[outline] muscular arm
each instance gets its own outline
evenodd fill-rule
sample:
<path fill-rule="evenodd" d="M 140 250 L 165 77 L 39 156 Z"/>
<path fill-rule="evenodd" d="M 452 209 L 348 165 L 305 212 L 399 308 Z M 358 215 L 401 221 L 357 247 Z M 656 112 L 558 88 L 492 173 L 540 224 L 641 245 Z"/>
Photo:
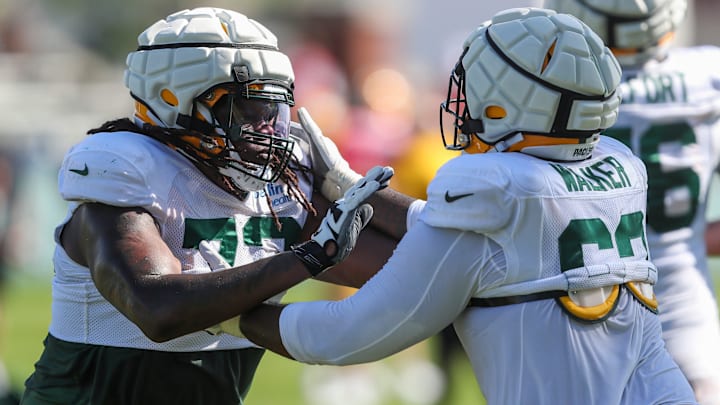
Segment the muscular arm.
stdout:
<path fill-rule="evenodd" d="M 369 201 L 375 209 L 373 219 L 370 226 L 380 232 L 384 233 L 390 238 L 399 241 L 407 231 L 406 223 L 408 208 L 416 199 L 405 194 L 399 192 L 390 188 L 387 188 L 378 192 L 371 197 Z"/>
<path fill-rule="evenodd" d="M 319 276 L 317 279 L 326 282 L 354 288 L 359 288 L 363 285 L 380 270 L 392 254 L 398 242 L 368 225 L 363 231 L 360 236 L 356 247 L 347 259 Z"/>
<path fill-rule="evenodd" d="M 368 202 L 373 205 L 374 213 L 372 221 L 363 231 L 354 250 L 346 260 L 321 275 L 318 279 L 326 282 L 355 288 L 359 288 L 380 270 L 392 254 L 398 242 L 406 232 L 406 220 L 408 208 L 415 199 L 391 189 L 384 189 L 371 196 Z M 313 198 L 313 203 L 318 212 L 325 212 L 330 204 L 320 193 L 316 191 Z M 317 228 L 322 217 L 318 216 L 309 218 L 304 229 L 311 231 Z M 310 237 L 309 233 L 302 236 L 305 240 Z"/>
<path fill-rule="evenodd" d="M 308 278 L 309 274 L 300 261 L 289 251 L 242 266 L 222 271 L 202 274 L 181 274 L 181 264 L 165 244 L 151 215 L 140 208 L 119 208 L 96 203 L 88 203 L 80 206 L 64 229 L 61 238 L 62 247 L 74 261 L 89 268 L 97 288 L 104 297 L 133 322 L 152 340 L 161 342 L 203 329 L 236 315 Z"/>
<path fill-rule="evenodd" d="M 322 301 L 298 303 L 282 306 L 263 305 L 243 315 L 240 323 L 242 331 L 250 340 L 281 355 L 310 363 L 345 365 L 378 360 L 404 349 L 435 334 L 451 323 L 465 308 L 469 299 L 477 290 L 481 271 L 496 252 L 485 237 L 475 233 L 433 228 L 418 223 L 405 237 L 386 266 L 351 297 L 338 302 Z"/>

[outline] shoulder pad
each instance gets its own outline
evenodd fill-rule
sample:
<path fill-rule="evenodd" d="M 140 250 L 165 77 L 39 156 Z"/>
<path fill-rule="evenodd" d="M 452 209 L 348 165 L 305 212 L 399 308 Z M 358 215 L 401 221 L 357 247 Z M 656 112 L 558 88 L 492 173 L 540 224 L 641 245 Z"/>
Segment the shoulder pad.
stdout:
<path fill-rule="evenodd" d="M 515 202 L 509 189 L 511 177 L 505 165 L 491 164 L 497 161 L 490 155 L 462 155 L 449 161 L 439 169 L 436 176 L 427 188 L 428 200 L 420 219 L 432 226 L 443 227 L 487 233 L 491 233 L 505 226 L 513 211 L 512 206 Z"/>
<path fill-rule="evenodd" d="M 166 147 L 149 138 L 146 143 L 142 141 L 146 136 L 120 132 L 114 133 L 101 133 L 92 135 L 73 147 L 65 157 L 58 175 L 58 185 L 61 196 L 67 201 L 95 201 L 118 206 L 145 206 L 153 202 L 153 196 L 158 194 L 153 185 L 149 184 L 146 177 L 147 173 L 156 173 L 158 161 L 165 159 L 154 152 L 155 145 Z"/>

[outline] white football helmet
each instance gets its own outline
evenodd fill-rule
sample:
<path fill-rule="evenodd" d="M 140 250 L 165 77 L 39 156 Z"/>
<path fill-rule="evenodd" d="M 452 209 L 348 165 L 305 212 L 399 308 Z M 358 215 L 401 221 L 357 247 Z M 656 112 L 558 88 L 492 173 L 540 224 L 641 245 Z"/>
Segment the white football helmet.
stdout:
<path fill-rule="evenodd" d="M 476 29 L 465 41 L 462 55 L 451 75 L 447 99 L 441 106 L 441 131 L 446 148 L 471 153 L 518 151 L 547 159 L 563 161 L 574 161 L 588 158 L 599 138 L 599 132 L 615 124 L 621 97 L 616 91 L 621 75 L 619 64 L 610 51 L 590 28 L 572 16 L 538 8 L 516 8 L 499 13 Z M 450 115 L 451 129 L 443 119 L 446 113 Z"/>
<path fill-rule="evenodd" d="M 611 49 L 622 66 L 638 66 L 653 58 L 658 59 L 664 57 L 674 35 L 685 16 L 687 7 L 687 0 L 546 0 L 543 6 L 561 13 L 566 13 L 574 15 L 583 21 L 597 33 Z"/>
<path fill-rule="evenodd" d="M 205 7 L 177 12 L 153 24 L 138 36 L 138 49 L 128 55 L 124 81 L 136 102 L 135 119 L 138 124 L 173 129 L 166 131 L 163 141 L 174 147 L 201 168 L 208 170 L 229 188 L 250 191 L 260 190 L 268 183 L 277 180 L 292 155 L 293 142 L 289 138 L 290 108 L 294 103 L 293 97 L 294 75 L 289 58 L 278 50 L 277 37 L 261 24 L 237 12 L 216 8 Z"/>

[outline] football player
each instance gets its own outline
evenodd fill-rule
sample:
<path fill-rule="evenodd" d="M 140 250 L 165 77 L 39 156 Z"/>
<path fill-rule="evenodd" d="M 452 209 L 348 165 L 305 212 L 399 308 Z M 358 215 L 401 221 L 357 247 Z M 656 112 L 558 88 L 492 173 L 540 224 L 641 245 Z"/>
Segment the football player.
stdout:
<path fill-rule="evenodd" d="M 612 404 L 695 403 L 690 385 L 664 346 L 652 288 L 658 273 L 648 258 L 645 229 L 647 175 L 643 163 L 623 144 L 600 133 L 615 123 L 621 98 L 616 88 L 622 72 L 614 56 L 589 27 L 570 15 L 534 8 L 507 9 L 481 25 L 464 42 L 462 55 L 451 74 L 447 98 L 441 107 L 441 127 L 446 148 L 464 152 L 441 167 L 428 187 L 428 199 L 417 216 L 413 208 L 408 218 L 409 229 L 384 267 L 352 296 L 341 301 L 318 301 L 281 305 L 265 304 L 243 315 L 240 328 L 249 339 L 280 354 L 306 363 L 342 365 L 375 361 L 407 348 L 453 324 L 471 362 L 480 387 L 489 404 Z"/>
<path fill-rule="evenodd" d="M 68 214 L 55 231 L 52 319 L 42 355 L 27 382 L 22 404 L 241 404 L 264 351 L 241 336 L 237 315 L 264 300 L 278 300 L 284 290 L 310 276 L 357 287 L 379 269 L 395 244 L 387 233 L 404 232 L 405 204 L 399 213 L 389 211 L 394 204 L 383 200 L 382 209 L 363 244 L 368 250 L 360 255 L 364 272 L 352 272 L 352 258 L 327 274 L 325 270 L 347 258 L 373 211 L 364 201 L 375 191 L 386 186 L 393 173 L 390 167 L 375 167 L 365 178 L 352 171 L 331 146 L 313 144 L 300 125 L 290 122 L 294 79 L 290 61 L 278 48 L 276 37 L 260 23 L 232 10 L 199 8 L 175 13 L 151 25 L 138 37 L 139 47 L 128 55 L 125 82 L 135 103 L 133 119 L 118 119 L 104 124 L 68 151 L 59 172 L 59 192 L 68 203 Z M 315 215 L 317 208 L 331 206 L 325 217 Z"/>
<path fill-rule="evenodd" d="M 584 21 L 604 39 L 622 66 L 623 74 L 620 88 L 622 102 L 617 123 L 605 133 L 628 145 L 644 162 L 648 171 L 647 238 L 651 257 L 659 272 L 656 288 L 664 339 L 670 352 L 691 383 L 701 404 L 720 404 L 720 325 L 713 283 L 709 272 L 704 238 L 708 198 L 712 178 L 720 163 L 720 74 L 716 68 L 720 62 L 720 49 L 714 46 L 672 47 L 672 40 L 685 15 L 687 5 L 685 0 L 643 0 L 623 1 L 547 0 L 546 6 L 560 12 L 572 14 Z"/>

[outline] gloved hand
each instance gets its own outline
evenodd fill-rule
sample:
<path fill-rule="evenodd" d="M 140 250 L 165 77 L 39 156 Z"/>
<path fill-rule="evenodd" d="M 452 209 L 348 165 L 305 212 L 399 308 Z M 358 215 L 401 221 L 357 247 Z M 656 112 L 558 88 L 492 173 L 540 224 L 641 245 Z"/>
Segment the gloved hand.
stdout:
<path fill-rule="evenodd" d="M 371 220 L 373 213 L 372 206 L 363 203 L 375 192 L 385 187 L 394 173 L 391 167 L 376 166 L 368 171 L 368 173 L 345 192 L 341 199 L 334 202 L 323 219 L 319 227 L 308 241 L 291 247 L 292 251 L 302 260 L 309 272 L 314 277 L 320 274 L 328 268 L 343 261 L 354 248 L 361 231 Z"/>
<path fill-rule="evenodd" d="M 309 152 L 313 163 L 313 172 L 317 181 L 320 182 L 320 192 L 330 201 L 335 201 L 339 199 L 356 183 L 363 177 L 351 169 L 347 161 L 343 158 L 334 142 L 329 138 L 323 135 L 322 131 L 317 125 L 311 117 L 308 111 L 303 107 L 298 109 L 298 118 L 303 129 L 309 137 L 310 148 Z"/>
<path fill-rule="evenodd" d="M 212 271 L 220 271 L 231 267 L 229 263 L 222 257 L 218 251 L 214 249 L 208 241 L 202 240 L 199 245 L 199 252 L 208 264 Z M 241 331 L 239 325 L 240 316 L 237 316 L 207 328 L 204 330 L 213 335 L 217 335 L 221 333 L 225 333 L 244 338 L 245 336 Z M 286 292 L 282 292 L 265 301 L 267 303 L 279 303 Z"/>

